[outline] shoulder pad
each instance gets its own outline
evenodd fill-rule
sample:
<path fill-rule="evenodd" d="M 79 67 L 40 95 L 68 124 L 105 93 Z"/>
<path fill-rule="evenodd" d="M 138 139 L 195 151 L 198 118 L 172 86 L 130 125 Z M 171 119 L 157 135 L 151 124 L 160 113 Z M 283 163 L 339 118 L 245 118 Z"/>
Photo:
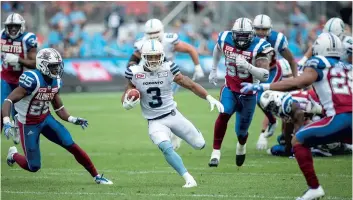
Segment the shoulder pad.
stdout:
<path fill-rule="evenodd" d="M 39 82 L 39 80 L 38 75 L 34 72 L 36 71 L 26 71 L 22 73 L 19 79 L 19 86 L 20 86 L 27 90 L 28 95 L 29 94 L 33 92 L 37 86 Z"/>
<path fill-rule="evenodd" d="M 322 69 L 326 68 L 326 65 L 322 62 L 320 58 L 316 56 L 313 57 L 306 61 L 305 66 L 306 67 L 310 67 L 318 69 Z"/>
<path fill-rule="evenodd" d="M 177 44 L 179 40 L 178 34 L 174 33 L 164 33 L 164 38 L 163 38 L 165 42 L 173 44 Z"/>

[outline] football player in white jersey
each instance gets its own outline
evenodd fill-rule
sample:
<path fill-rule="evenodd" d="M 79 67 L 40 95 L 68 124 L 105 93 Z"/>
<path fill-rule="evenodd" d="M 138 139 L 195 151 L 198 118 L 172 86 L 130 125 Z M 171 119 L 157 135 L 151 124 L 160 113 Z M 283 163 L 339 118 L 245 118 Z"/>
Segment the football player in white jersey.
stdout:
<path fill-rule="evenodd" d="M 259 84 L 243 83 L 242 92 L 271 90 L 280 91 L 289 91 L 303 88 L 309 85 L 313 85 L 320 102 L 325 110 L 326 117 L 307 125 L 299 130 L 297 129 L 292 141 L 295 157 L 302 172 L 305 177 L 307 184 L 309 188 L 302 197 L 297 198 L 297 200 L 311 200 L 323 197 L 325 193 L 323 189 L 320 185 L 314 169 L 312 157 L 309 146 L 332 143 L 333 142 L 351 140 L 352 134 L 352 87 L 353 83 L 352 70 L 352 64 L 347 64 L 339 60 L 342 54 L 343 45 L 339 37 L 331 33 L 321 33 L 313 45 L 313 55 L 305 64 L 304 73 L 298 77 L 281 81 L 276 83 L 268 84 Z"/>
<path fill-rule="evenodd" d="M 327 32 L 332 33 L 339 37 L 342 42 L 344 49 L 343 48 L 343 53 L 341 57 L 341 60 L 350 63 L 352 63 L 352 51 L 353 41 L 352 36 L 350 36 L 344 35 L 345 27 L 345 25 L 343 21 L 339 18 L 330 18 L 326 23 L 324 27 L 323 32 Z M 312 47 L 310 47 L 307 51 L 303 57 L 298 63 L 298 65 L 304 65 L 307 60 L 312 56 Z"/>
<path fill-rule="evenodd" d="M 189 44 L 179 40 L 177 33 L 164 33 L 164 27 L 162 23 L 159 19 L 149 19 L 145 24 L 145 28 L 144 30 L 145 34 L 143 38 L 141 38 L 135 42 L 134 46 L 136 50 L 130 58 L 129 63 L 128 61 L 128 66 L 134 65 L 139 63 L 141 59 L 141 49 L 146 40 L 151 39 L 158 39 L 162 44 L 164 48 L 165 55 L 165 59 L 172 62 L 175 58 L 175 52 L 179 52 L 188 53 L 192 59 L 195 66 L 195 69 L 192 80 L 197 80 L 204 77 L 204 73 L 199 61 L 199 56 L 195 48 Z M 178 87 L 173 85 L 173 92 L 176 92 Z"/>
<path fill-rule="evenodd" d="M 211 104 L 211 112 L 215 105 L 220 113 L 224 111 L 223 105 L 206 92 L 204 88 L 187 77 L 181 74 L 177 65 L 170 61 L 164 61 L 164 56 L 163 45 L 156 39 L 144 41 L 141 51 L 142 63 L 128 67 L 125 73 L 128 83 L 127 88 L 122 97 L 122 103 L 124 108 L 128 110 L 140 103 L 144 118 L 148 120 L 149 137 L 159 148 L 162 152 L 167 162 L 184 178 L 186 183 L 183 187 L 188 188 L 197 186 L 196 182 L 186 169 L 180 156 L 174 150 L 170 140 L 172 133 L 184 140 L 195 149 L 202 149 L 205 145 L 205 141 L 202 135 L 196 127 L 177 110 L 176 102 L 173 99 L 172 82 L 175 82 L 184 87 L 190 90 L 201 98 L 205 99 Z M 128 100 L 128 95 L 131 89 L 137 89 L 140 93 L 141 100 L 132 98 Z"/>

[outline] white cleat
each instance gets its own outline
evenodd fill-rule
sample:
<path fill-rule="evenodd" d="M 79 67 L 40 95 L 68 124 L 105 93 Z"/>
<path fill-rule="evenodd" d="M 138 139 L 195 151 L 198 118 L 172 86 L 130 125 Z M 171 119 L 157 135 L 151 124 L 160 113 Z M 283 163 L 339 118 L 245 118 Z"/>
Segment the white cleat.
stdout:
<path fill-rule="evenodd" d="M 266 150 L 268 145 L 268 140 L 266 136 L 265 138 L 265 133 L 261 133 L 258 140 L 256 145 L 256 149 L 261 150 Z"/>
<path fill-rule="evenodd" d="M 187 181 L 185 185 L 181 186 L 184 188 L 190 188 L 198 186 L 197 185 L 196 181 L 193 179 L 188 181 Z"/>
<path fill-rule="evenodd" d="M 324 197 L 325 193 L 322 187 L 320 186 L 316 189 L 308 189 L 304 194 L 302 197 L 299 197 L 295 200 L 316 200 L 320 199 Z"/>
<path fill-rule="evenodd" d="M 94 181 L 98 184 L 108 185 L 112 185 L 114 183 L 108 179 L 104 177 L 103 178 L 103 174 L 101 175 L 96 175 L 98 176 L 94 177 Z"/>
<path fill-rule="evenodd" d="M 7 158 L 7 164 L 11 167 L 14 165 L 15 161 L 13 158 L 13 155 L 18 152 L 16 147 L 14 146 L 13 146 L 9 148 Z"/>
<path fill-rule="evenodd" d="M 214 149 L 213 150 L 213 151 L 211 155 L 211 158 L 208 165 L 210 166 L 208 167 L 218 167 L 220 160 L 221 154 L 220 150 Z"/>
<path fill-rule="evenodd" d="M 181 145 L 182 139 L 175 135 L 176 134 L 171 134 L 171 142 L 173 146 L 174 151 L 175 150 L 179 149 Z"/>
<path fill-rule="evenodd" d="M 264 136 L 267 138 L 272 136 L 275 132 L 277 126 L 277 122 L 273 124 L 269 123 L 268 124 L 268 125 L 264 133 Z"/>
<path fill-rule="evenodd" d="M 242 145 L 238 142 L 236 148 L 236 164 L 238 167 L 242 166 L 245 160 L 246 150 L 246 144 Z"/>

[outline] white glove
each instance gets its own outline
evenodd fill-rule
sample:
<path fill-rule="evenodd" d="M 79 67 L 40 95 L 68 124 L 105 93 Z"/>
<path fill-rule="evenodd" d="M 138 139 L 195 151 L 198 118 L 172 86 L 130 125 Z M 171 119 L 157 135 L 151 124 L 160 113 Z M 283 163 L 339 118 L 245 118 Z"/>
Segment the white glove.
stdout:
<path fill-rule="evenodd" d="M 249 63 L 241 56 L 237 56 L 236 59 L 236 63 L 235 61 L 238 70 L 248 70 L 249 68 Z"/>
<path fill-rule="evenodd" d="M 204 77 L 204 73 L 202 68 L 200 64 L 196 65 L 195 64 L 195 68 L 192 80 L 196 80 L 200 79 Z"/>
<path fill-rule="evenodd" d="M 209 75 L 209 82 L 214 84 L 216 87 L 218 79 L 217 78 L 217 70 L 216 69 L 212 69 Z"/>
<path fill-rule="evenodd" d="M 268 142 L 267 138 L 266 138 L 264 133 L 261 133 L 258 140 L 256 145 L 256 149 L 260 150 L 264 150 L 267 149 Z"/>
<path fill-rule="evenodd" d="M 3 61 L 6 63 L 18 63 L 19 57 L 18 55 L 13 54 L 9 53 L 5 53 L 4 58 L 3 56 Z"/>
<path fill-rule="evenodd" d="M 303 66 L 308 59 L 306 56 L 302 56 L 304 57 L 296 63 L 300 66 Z"/>
<path fill-rule="evenodd" d="M 140 99 L 136 99 L 134 102 L 135 97 L 134 97 L 130 99 L 126 98 L 128 97 L 128 91 L 125 95 L 124 99 L 123 106 L 126 110 L 129 110 L 136 106 L 140 101 Z"/>
<path fill-rule="evenodd" d="M 309 99 L 311 103 L 311 106 L 307 106 L 306 110 L 308 113 L 317 114 L 321 114 L 322 112 L 322 106 L 320 104 L 313 100 L 311 96 L 309 94 Z"/>
<path fill-rule="evenodd" d="M 224 108 L 221 102 L 220 102 L 214 98 L 210 95 L 207 95 L 206 98 L 209 102 L 211 107 L 211 111 L 213 111 L 214 107 L 215 106 L 216 106 L 219 112 L 222 113 L 224 112 Z"/>

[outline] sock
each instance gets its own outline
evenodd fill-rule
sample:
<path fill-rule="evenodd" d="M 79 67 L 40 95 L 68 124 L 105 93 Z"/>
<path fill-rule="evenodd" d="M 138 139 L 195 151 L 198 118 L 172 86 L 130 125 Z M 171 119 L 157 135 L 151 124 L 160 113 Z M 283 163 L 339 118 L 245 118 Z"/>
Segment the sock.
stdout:
<path fill-rule="evenodd" d="M 307 182 L 307 184 L 310 188 L 315 189 L 319 187 L 319 183 L 314 170 L 312 154 L 311 153 L 310 148 L 306 147 L 301 144 L 297 144 L 293 146 L 294 150 L 295 157 L 301 170 L 304 175 Z"/>
<path fill-rule="evenodd" d="M 242 145 L 246 144 L 248 136 L 248 132 L 247 131 L 246 135 L 237 135 L 238 141 L 241 145 Z"/>
<path fill-rule="evenodd" d="M 220 113 L 215 123 L 214 132 L 213 149 L 217 149 L 218 150 L 220 149 L 227 129 L 227 124 L 229 120 L 231 117 L 231 115 L 224 113 Z"/>
<path fill-rule="evenodd" d="M 92 177 L 94 177 L 98 175 L 97 171 L 94 165 L 89 157 L 85 151 L 80 148 L 77 144 L 74 144 L 65 148 L 72 154 L 73 154 L 78 163 L 79 163 L 90 173 Z"/>
<path fill-rule="evenodd" d="M 29 166 L 28 168 L 28 163 L 25 156 L 20 155 L 19 153 L 15 153 L 14 155 L 13 153 L 13 158 L 18 165 L 23 169 L 29 171 L 30 171 Z"/>
<path fill-rule="evenodd" d="M 189 182 L 188 181 L 193 179 L 193 177 L 187 172 L 186 172 L 181 176 L 184 178 L 185 182 Z"/>
<path fill-rule="evenodd" d="M 160 150 L 162 151 L 167 162 L 177 171 L 180 176 L 183 176 L 187 171 L 180 156 L 173 150 L 173 147 L 170 141 L 164 141 L 159 144 L 159 145 Z"/>

